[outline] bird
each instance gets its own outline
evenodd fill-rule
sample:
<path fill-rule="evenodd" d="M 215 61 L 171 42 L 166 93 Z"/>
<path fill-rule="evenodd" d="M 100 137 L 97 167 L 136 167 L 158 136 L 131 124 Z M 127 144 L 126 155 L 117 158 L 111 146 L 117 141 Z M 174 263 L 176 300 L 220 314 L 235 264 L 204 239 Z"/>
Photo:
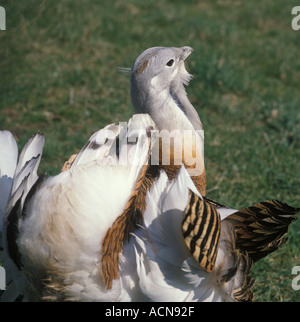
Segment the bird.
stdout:
<path fill-rule="evenodd" d="M 127 124 L 109 124 L 92 135 L 77 155 L 72 157 L 64 166 L 62 171 L 55 176 L 47 178 L 45 174 L 37 175 L 46 138 L 40 132 L 31 137 L 18 157 L 17 143 L 9 131 L 0 131 L 0 150 L 7 152 L 0 155 L 0 191 L 6 191 L 0 197 L 0 214 L 3 219 L 1 230 L 2 238 L 2 262 L 7 272 L 7 288 L 2 297 L 2 301 L 157 301 L 250 301 L 253 297 L 251 290 L 253 280 L 250 273 L 253 263 L 275 250 L 286 241 L 285 235 L 300 209 L 276 200 L 265 201 L 240 210 L 229 208 L 207 197 L 203 149 L 204 143 L 203 127 L 198 114 L 188 99 L 185 89 L 192 76 L 185 69 L 184 61 L 193 51 L 191 47 L 153 47 L 146 50 L 137 58 L 131 71 L 130 92 L 135 113 Z M 163 133 L 176 133 L 171 137 L 173 144 L 165 145 Z M 177 153 L 178 144 L 185 147 Z M 166 153 L 170 162 L 164 162 Z"/>

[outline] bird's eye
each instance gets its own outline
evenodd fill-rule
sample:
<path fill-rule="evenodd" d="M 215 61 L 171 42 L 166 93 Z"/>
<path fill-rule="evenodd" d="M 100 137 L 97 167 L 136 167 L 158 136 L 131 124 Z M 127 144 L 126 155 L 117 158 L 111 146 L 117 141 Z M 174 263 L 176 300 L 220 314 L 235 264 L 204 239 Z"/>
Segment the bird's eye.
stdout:
<path fill-rule="evenodd" d="M 166 66 L 171 67 L 172 67 L 174 63 L 174 59 L 172 59 L 168 61 L 166 65 Z"/>

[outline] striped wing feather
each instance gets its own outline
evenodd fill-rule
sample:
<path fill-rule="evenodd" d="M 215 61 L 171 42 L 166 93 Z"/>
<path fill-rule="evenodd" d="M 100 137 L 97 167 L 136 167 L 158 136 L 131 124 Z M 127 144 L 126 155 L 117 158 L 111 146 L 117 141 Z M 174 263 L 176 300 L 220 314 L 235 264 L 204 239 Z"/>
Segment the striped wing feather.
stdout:
<path fill-rule="evenodd" d="M 220 216 L 217 210 L 194 193 L 189 190 L 189 198 L 182 223 L 182 231 L 184 242 L 190 253 L 205 271 L 212 272 L 214 268 L 217 255 L 218 247 L 220 238 L 221 222 Z"/>

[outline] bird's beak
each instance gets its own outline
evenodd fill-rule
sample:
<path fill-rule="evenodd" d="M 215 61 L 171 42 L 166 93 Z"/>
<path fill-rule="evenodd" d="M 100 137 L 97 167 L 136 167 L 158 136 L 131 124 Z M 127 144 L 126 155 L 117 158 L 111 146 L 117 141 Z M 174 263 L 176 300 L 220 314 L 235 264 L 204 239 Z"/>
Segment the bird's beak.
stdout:
<path fill-rule="evenodd" d="M 188 46 L 183 46 L 185 47 L 181 47 L 182 52 L 180 58 L 182 59 L 180 60 L 185 60 L 194 50 L 194 49 Z"/>

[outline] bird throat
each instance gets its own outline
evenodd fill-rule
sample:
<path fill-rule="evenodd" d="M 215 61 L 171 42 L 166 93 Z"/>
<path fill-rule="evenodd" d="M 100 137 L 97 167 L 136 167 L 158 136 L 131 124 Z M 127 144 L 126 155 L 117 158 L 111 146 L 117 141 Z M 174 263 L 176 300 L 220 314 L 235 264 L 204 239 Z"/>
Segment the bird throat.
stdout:
<path fill-rule="evenodd" d="M 170 95 L 171 95 L 173 99 L 176 104 L 185 115 L 187 116 L 184 108 L 181 102 L 176 94 L 177 93 L 170 93 Z"/>

